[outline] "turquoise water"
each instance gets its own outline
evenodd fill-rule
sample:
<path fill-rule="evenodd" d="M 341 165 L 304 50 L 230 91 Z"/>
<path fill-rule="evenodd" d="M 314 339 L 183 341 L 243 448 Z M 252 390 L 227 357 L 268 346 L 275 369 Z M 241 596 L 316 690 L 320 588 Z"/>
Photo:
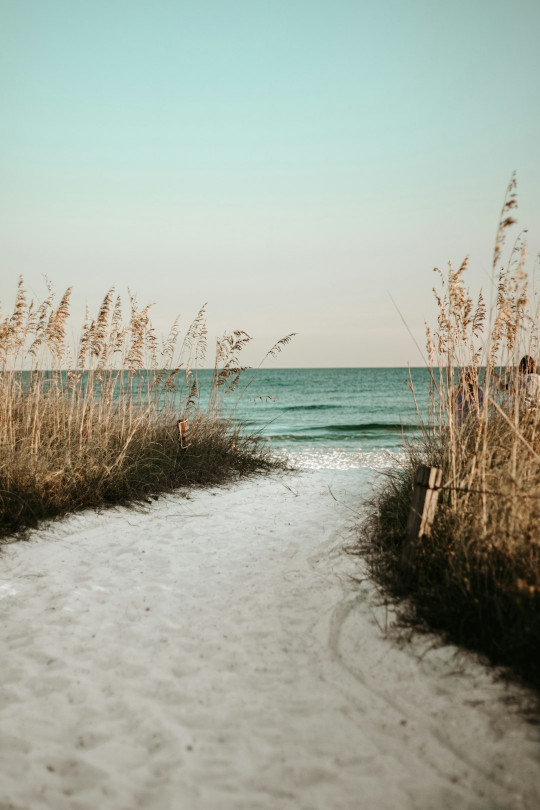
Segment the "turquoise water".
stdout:
<path fill-rule="evenodd" d="M 408 384 L 410 371 L 406 368 L 331 368 L 327 369 L 281 369 L 248 371 L 243 374 L 238 389 L 222 401 L 222 414 L 243 423 L 247 432 L 259 435 L 273 449 L 288 456 L 295 465 L 310 468 L 383 468 L 401 455 L 403 438 L 414 434 L 419 424 L 415 401 Z M 153 379 L 153 373 L 143 371 L 130 382 L 127 371 L 116 376 L 115 396 L 130 386 L 144 398 Z M 422 414 L 426 416 L 430 373 L 424 368 L 413 368 L 410 372 L 418 406 Z M 208 401 L 212 370 L 197 371 L 202 407 Z M 181 417 L 189 386 L 184 382 L 183 391 L 179 392 L 178 418 Z M 31 378 L 28 372 L 22 372 L 21 383 L 24 388 L 30 386 Z M 56 376 L 47 372 L 42 386 L 46 387 L 49 373 L 51 384 Z M 61 376 L 63 385 L 69 386 L 65 371 Z M 183 379 L 179 374 L 178 382 L 182 385 Z M 108 374 L 103 374 L 104 385 Z"/>
<path fill-rule="evenodd" d="M 406 368 L 336 368 L 330 369 L 281 369 L 247 372 L 240 387 L 241 397 L 236 405 L 225 400 L 225 411 L 234 411 L 234 416 L 243 422 L 249 432 L 258 432 L 276 451 L 285 452 L 294 462 L 306 467 L 333 467 L 338 468 L 387 466 L 396 455 L 401 455 L 403 436 L 413 434 L 418 428 L 418 418 L 414 399 L 408 386 L 409 372 Z M 414 368 L 411 374 L 417 400 L 422 414 L 426 414 L 430 375 L 425 368 Z M 203 394 L 210 372 L 200 372 L 201 389 Z"/>

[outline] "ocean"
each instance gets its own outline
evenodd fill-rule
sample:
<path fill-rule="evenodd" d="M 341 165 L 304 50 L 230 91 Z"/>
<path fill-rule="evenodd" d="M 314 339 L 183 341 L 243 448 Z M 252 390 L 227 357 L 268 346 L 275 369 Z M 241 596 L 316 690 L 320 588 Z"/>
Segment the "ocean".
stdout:
<path fill-rule="evenodd" d="M 426 419 L 429 390 L 429 373 L 427 368 L 316 368 L 248 370 L 242 374 L 237 389 L 222 399 L 220 413 L 242 423 L 246 432 L 257 435 L 275 451 L 286 455 L 296 467 L 316 469 L 385 468 L 401 455 L 404 436 L 412 436 L 419 428 L 417 405 L 422 417 Z M 197 371 L 202 408 L 207 405 L 213 371 L 207 369 Z M 144 372 L 133 383 L 144 397 L 154 372 Z M 187 389 L 185 381 L 179 394 L 178 417 L 181 418 Z M 22 385 L 27 388 L 31 382 L 30 372 L 22 372 Z M 408 383 L 411 379 L 415 393 L 414 398 Z M 45 379 L 54 377 L 52 372 L 45 372 Z M 64 384 L 69 384 L 63 371 Z"/>
<path fill-rule="evenodd" d="M 415 400 L 408 385 L 409 369 L 401 368 L 332 368 L 259 370 L 245 373 L 237 391 L 224 400 L 224 411 L 243 423 L 247 432 L 259 434 L 275 451 L 286 454 L 292 462 L 303 468 L 380 468 L 388 466 L 402 451 L 403 436 L 416 433 L 419 423 Z M 412 368 L 411 375 L 417 402 L 422 415 L 426 418 L 429 389 L 429 374 L 426 368 Z M 199 372 L 203 396 L 211 372 Z"/>

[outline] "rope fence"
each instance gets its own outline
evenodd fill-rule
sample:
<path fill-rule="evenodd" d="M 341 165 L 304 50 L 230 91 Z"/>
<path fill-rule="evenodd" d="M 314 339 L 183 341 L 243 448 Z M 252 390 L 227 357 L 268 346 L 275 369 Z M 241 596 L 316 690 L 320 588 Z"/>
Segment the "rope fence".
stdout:
<path fill-rule="evenodd" d="M 442 485 L 437 489 L 440 491 L 453 491 L 484 495 L 490 495 L 512 499 L 514 496 L 510 494 L 498 491 L 484 490 L 472 489 L 465 487 L 460 487 L 449 485 Z M 540 500 L 540 494 L 536 495 L 534 494 L 521 492 L 520 497 Z"/>
<path fill-rule="evenodd" d="M 514 495 L 504 492 L 474 489 L 446 484 L 442 484 L 442 472 L 440 468 L 421 465 L 416 469 L 415 482 L 407 525 L 407 535 L 410 541 L 403 546 L 402 559 L 403 563 L 410 565 L 414 558 L 417 541 L 423 537 L 429 537 L 435 516 L 440 491 L 452 491 L 483 495 L 490 495 L 501 498 L 508 498 L 512 499 Z M 520 492 L 520 498 L 528 498 L 540 500 L 540 495 Z"/>

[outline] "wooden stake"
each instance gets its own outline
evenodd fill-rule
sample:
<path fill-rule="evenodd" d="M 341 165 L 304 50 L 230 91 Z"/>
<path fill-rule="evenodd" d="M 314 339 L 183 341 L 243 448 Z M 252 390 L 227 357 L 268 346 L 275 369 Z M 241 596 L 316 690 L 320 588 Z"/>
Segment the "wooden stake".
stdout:
<path fill-rule="evenodd" d="M 184 420 L 179 420 L 177 424 L 180 443 L 182 449 L 186 449 L 190 445 L 188 434 L 188 419 Z"/>
<path fill-rule="evenodd" d="M 423 537 L 429 537 L 435 515 L 442 478 L 442 469 L 420 465 L 416 472 L 415 483 L 407 526 L 407 536 L 410 541 L 403 546 L 402 561 L 408 565 L 413 561 L 416 549 L 416 542 Z"/>
<path fill-rule="evenodd" d="M 421 465 L 417 470 L 415 478 L 415 485 L 407 527 L 407 533 L 410 538 L 415 540 L 425 536 L 429 536 L 434 518 L 442 476 L 442 469 Z"/>

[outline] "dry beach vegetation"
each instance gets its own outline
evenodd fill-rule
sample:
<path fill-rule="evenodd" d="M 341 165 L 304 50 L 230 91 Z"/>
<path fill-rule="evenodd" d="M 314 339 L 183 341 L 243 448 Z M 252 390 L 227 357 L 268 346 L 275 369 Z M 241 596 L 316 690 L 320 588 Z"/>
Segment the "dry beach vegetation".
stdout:
<path fill-rule="evenodd" d="M 412 596 L 413 615 L 446 632 L 451 639 L 487 653 L 493 661 L 507 665 L 539 686 L 540 682 L 540 405 L 532 405 L 518 364 L 523 355 L 539 356 L 539 315 L 534 286 L 526 270 L 526 247 L 523 233 L 518 236 L 505 263 L 501 264 L 507 232 L 515 223 L 516 194 L 514 177 L 508 187 L 499 226 L 493 262 L 495 301 L 487 307 L 482 296 L 474 301 L 465 284 L 467 260 L 456 270 L 450 267 L 447 277 L 440 275 L 442 290 L 435 293 L 439 309 L 436 330 L 427 329 L 428 366 L 431 372 L 430 414 L 417 441 L 407 443 L 405 464 L 388 471 L 368 507 L 368 514 L 362 528 L 360 547 L 368 556 L 374 575 L 398 594 Z M 416 469 L 420 463 L 442 469 L 442 483 L 432 533 L 417 543 L 412 560 L 407 552 L 406 528 Z"/>
<path fill-rule="evenodd" d="M 40 304 L 28 299 L 23 281 L 19 280 L 13 312 L 0 320 L 0 536 L 6 536 L 37 525 L 41 519 L 55 517 L 77 509 L 138 500 L 183 486 L 214 484 L 242 474 L 267 470 L 280 464 L 266 454 L 257 438 L 246 433 L 232 418 L 223 417 L 223 399 L 237 389 L 243 370 L 239 355 L 251 337 L 239 329 L 218 339 L 211 389 L 202 405 L 196 369 L 205 359 L 208 345 L 205 306 L 199 312 L 181 340 L 178 318 L 166 338 L 159 341 L 150 319 L 149 306 L 141 307 L 131 295 L 128 316 L 124 317 L 121 297 L 112 289 L 107 293 L 95 318 L 88 312 L 78 347 L 69 347 L 70 288 L 57 304 L 54 291 L 48 283 L 48 295 Z M 189 447 L 181 447 L 178 420 L 189 420 Z M 266 356 L 278 353 L 291 336 L 278 341 Z"/>

